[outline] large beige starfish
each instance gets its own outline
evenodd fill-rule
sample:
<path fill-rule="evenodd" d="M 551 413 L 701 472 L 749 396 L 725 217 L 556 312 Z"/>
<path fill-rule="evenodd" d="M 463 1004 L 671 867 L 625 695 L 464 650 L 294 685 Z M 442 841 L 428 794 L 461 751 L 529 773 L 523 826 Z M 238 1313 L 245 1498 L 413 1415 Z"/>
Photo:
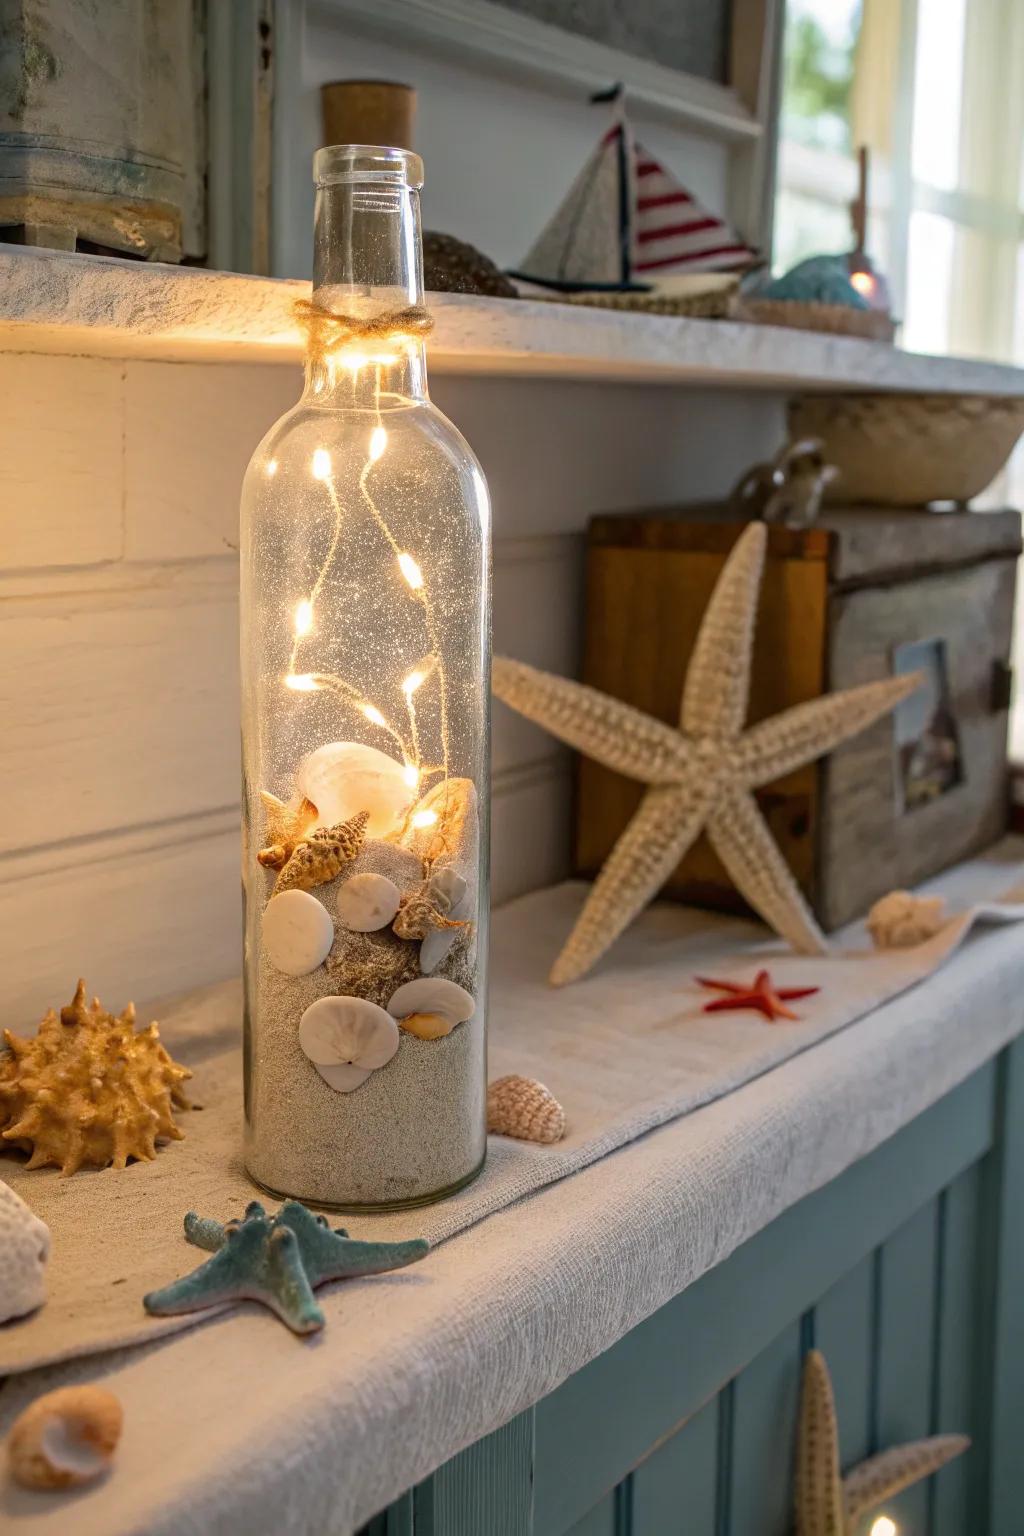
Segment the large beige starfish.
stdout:
<path fill-rule="evenodd" d="M 575 926 L 550 974 L 552 985 L 569 983 L 586 973 L 658 891 L 700 832 L 705 829 L 735 886 L 770 925 L 798 951 L 822 954 L 826 943 L 754 800 L 754 790 L 817 758 L 877 720 L 919 685 L 920 674 L 887 679 L 803 703 L 744 731 L 757 605 L 766 549 L 766 526 L 751 522 L 732 549 L 704 614 L 684 683 L 678 730 L 592 688 L 501 657 L 494 660 L 493 685 L 496 696 L 570 745 L 599 762 L 648 786 L 639 808 L 619 838 L 593 886 Z"/>
<path fill-rule="evenodd" d="M 838 1427 L 831 1380 L 826 1361 L 821 1353 L 814 1349 L 807 1354 L 803 1374 L 795 1476 L 796 1536 L 853 1536 L 863 1517 L 885 1500 L 929 1476 L 969 1447 L 970 1438 L 959 1434 L 940 1435 L 891 1448 L 856 1465 L 844 1478 L 840 1472 Z"/>

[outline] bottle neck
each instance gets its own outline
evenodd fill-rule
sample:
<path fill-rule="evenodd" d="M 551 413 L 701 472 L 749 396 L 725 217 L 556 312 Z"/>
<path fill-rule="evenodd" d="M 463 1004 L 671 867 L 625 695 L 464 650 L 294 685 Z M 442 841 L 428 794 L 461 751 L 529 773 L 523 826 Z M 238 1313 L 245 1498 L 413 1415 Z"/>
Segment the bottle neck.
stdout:
<path fill-rule="evenodd" d="M 318 308 L 362 322 L 375 321 L 423 303 L 422 246 L 418 190 L 408 186 L 362 180 L 334 182 L 317 187 L 314 232 L 313 301 Z M 427 399 L 425 348 L 421 339 L 401 332 L 398 324 L 395 333 L 358 337 L 325 355 L 311 355 L 307 363 L 305 398 L 312 404 L 382 409 Z"/>

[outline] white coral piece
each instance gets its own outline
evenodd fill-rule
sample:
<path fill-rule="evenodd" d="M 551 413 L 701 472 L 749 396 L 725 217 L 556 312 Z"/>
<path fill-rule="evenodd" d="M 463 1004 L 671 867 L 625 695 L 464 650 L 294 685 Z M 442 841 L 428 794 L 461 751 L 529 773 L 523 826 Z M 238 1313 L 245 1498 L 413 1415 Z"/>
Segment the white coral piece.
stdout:
<path fill-rule="evenodd" d="M 38 1308 L 45 1300 L 45 1268 L 50 1246 L 50 1234 L 47 1226 L 7 1184 L 0 1182 L 0 1323 L 26 1314 Z"/>
<path fill-rule="evenodd" d="M 878 900 L 870 909 L 867 919 L 867 926 L 874 944 L 877 949 L 911 948 L 925 942 L 935 936 L 946 923 L 945 903 L 942 897 L 922 897 L 904 890 L 894 890 Z"/>

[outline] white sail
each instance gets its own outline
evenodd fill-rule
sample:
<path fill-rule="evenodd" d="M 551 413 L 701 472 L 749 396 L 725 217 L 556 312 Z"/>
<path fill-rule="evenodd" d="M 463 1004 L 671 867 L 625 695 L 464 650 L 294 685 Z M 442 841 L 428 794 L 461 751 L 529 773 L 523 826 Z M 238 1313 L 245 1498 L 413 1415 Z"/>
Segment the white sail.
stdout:
<path fill-rule="evenodd" d="M 519 271 L 521 276 L 543 282 L 599 286 L 620 284 L 628 280 L 624 259 L 628 246 L 628 196 L 623 193 L 624 152 L 622 130 L 617 124 L 599 142 L 556 212 L 522 262 Z"/>

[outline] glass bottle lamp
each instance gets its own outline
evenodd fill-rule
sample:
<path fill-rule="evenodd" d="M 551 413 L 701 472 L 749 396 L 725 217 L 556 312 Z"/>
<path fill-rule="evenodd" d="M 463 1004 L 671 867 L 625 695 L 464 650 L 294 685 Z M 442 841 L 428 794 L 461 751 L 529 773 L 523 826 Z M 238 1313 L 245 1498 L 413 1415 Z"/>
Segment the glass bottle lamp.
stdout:
<path fill-rule="evenodd" d="M 252 1178 L 272 1192 L 338 1208 L 392 1208 L 434 1200 L 473 1179 L 484 1160 L 489 718 L 489 502 L 481 470 L 463 438 L 427 398 L 419 211 L 422 162 L 407 150 L 337 145 L 317 153 L 314 276 L 305 387 L 298 403 L 270 430 L 251 459 L 242 496 L 241 621 L 246 1006 L 245 1039 L 246 1163 Z"/>

